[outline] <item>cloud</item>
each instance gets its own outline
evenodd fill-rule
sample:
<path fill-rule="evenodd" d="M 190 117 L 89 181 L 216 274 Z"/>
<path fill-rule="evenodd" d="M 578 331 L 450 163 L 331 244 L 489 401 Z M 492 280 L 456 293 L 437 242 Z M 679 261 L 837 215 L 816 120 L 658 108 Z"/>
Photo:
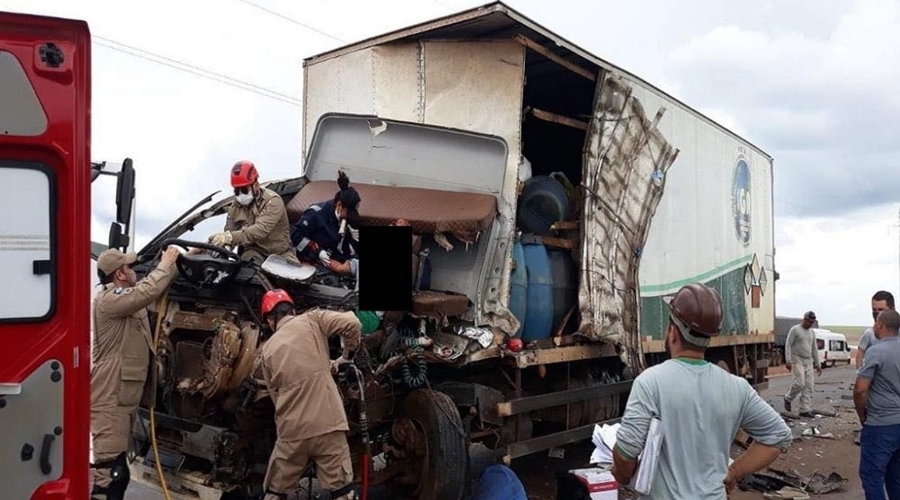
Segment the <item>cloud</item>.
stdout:
<path fill-rule="evenodd" d="M 731 25 L 718 26 L 672 50 L 669 70 L 681 80 L 685 99 L 712 114 L 726 108 L 736 118 L 733 125 L 773 155 L 776 161 L 776 201 L 785 216 L 832 215 L 894 201 L 900 188 L 900 177 L 890 174 L 900 162 L 900 148 L 893 126 L 900 118 L 900 97 L 894 87 L 900 76 L 900 7 L 895 0 L 859 0 L 838 21 L 827 37 L 815 38 L 798 31 L 770 32 Z"/>
<path fill-rule="evenodd" d="M 778 315 L 799 316 L 805 310 L 812 309 L 816 311 L 822 324 L 868 325 L 871 321 L 868 306 L 869 297 L 880 288 L 896 292 L 900 275 L 897 257 L 898 253 L 897 212 L 895 205 L 881 205 L 850 213 L 840 220 L 825 217 L 809 218 L 785 217 L 779 221 L 776 236 L 776 265 L 781 277 L 777 283 Z"/>

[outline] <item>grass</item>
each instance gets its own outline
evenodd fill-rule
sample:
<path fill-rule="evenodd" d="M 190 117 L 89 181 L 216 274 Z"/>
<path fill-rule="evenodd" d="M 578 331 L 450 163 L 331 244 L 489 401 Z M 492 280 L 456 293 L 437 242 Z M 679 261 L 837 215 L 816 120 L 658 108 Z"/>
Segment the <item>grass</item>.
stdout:
<path fill-rule="evenodd" d="M 849 344 L 855 344 L 858 342 L 859 338 L 867 326 L 821 326 L 821 328 L 837 333 L 840 333 L 845 335 Z"/>

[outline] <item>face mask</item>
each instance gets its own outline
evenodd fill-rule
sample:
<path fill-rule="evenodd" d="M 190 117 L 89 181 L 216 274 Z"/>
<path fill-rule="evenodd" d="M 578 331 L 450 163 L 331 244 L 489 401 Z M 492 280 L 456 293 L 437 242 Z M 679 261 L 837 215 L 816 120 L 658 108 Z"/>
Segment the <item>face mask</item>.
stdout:
<path fill-rule="evenodd" d="M 250 204 L 254 200 L 253 193 L 243 193 L 236 195 L 236 199 L 241 205 L 246 206 Z"/>
<path fill-rule="evenodd" d="M 335 210 L 334 214 L 336 218 L 336 219 L 340 221 L 342 218 L 339 210 Z"/>

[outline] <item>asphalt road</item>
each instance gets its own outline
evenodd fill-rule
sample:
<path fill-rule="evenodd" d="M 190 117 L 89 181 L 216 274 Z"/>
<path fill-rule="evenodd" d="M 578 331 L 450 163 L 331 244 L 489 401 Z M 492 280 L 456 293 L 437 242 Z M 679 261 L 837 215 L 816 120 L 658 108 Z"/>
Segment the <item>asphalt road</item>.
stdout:
<path fill-rule="evenodd" d="M 859 447 L 853 444 L 852 432 L 859 426 L 852 408 L 852 401 L 844 399 L 851 394 L 851 385 L 855 378 L 855 367 L 825 368 L 822 377 L 818 378 L 813 404 L 814 408 L 837 412 L 839 417 L 810 420 L 804 419 L 792 421 L 795 436 L 799 437 L 804 429 L 817 424 L 823 433 L 832 432 L 836 438 L 832 440 L 800 437 L 800 441 L 795 441 L 789 452 L 781 457 L 774 465 L 782 469 L 793 469 L 807 476 L 817 472 L 827 475 L 831 472 L 836 472 L 850 480 L 842 489 L 816 498 L 832 500 L 856 500 L 864 497 L 856 472 L 859 461 Z M 512 465 L 525 485 L 529 500 L 555 500 L 555 473 L 561 470 L 586 467 L 593 447 L 588 443 L 578 443 L 566 447 L 563 458 L 551 458 L 545 452 L 516 460 Z M 783 411 L 781 396 L 786 393 L 791 384 L 791 377 L 778 368 L 773 370 L 769 388 L 762 392 L 762 396 L 779 412 Z M 160 500 L 163 496 L 158 492 L 136 484 L 132 484 L 127 495 L 128 500 Z M 763 499 L 762 492 L 738 492 L 731 497 L 735 500 Z M 619 498 L 627 498 L 623 493 Z"/>

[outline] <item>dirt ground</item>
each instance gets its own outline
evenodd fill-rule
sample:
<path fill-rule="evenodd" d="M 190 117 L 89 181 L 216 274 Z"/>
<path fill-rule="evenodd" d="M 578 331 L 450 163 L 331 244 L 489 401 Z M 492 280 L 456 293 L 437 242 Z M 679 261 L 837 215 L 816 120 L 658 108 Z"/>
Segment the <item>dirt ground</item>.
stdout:
<path fill-rule="evenodd" d="M 774 463 L 773 467 L 788 471 L 794 470 L 804 476 L 810 476 L 817 472 L 826 475 L 836 472 L 850 481 L 840 489 L 830 493 L 810 497 L 832 500 L 842 500 L 859 499 L 864 497 L 858 478 L 859 448 L 853 442 L 853 432 L 860 427 L 852 403 L 852 385 L 855 379 L 855 366 L 840 366 L 835 368 L 826 368 L 817 381 L 813 403 L 814 409 L 835 412 L 838 417 L 823 417 L 816 419 L 800 419 L 788 421 L 794 433 L 795 440 L 790 450 Z M 588 443 L 579 443 L 565 447 L 565 454 L 562 459 L 552 458 L 545 454 L 535 455 L 514 461 L 513 466 L 526 488 L 529 500 L 556 500 L 556 474 L 561 471 L 585 467 L 594 447 Z M 791 384 L 791 377 L 783 367 L 770 369 L 770 386 L 760 394 L 779 412 L 783 411 L 782 395 L 786 393 Z M 762 493 L 750 491 L 737 491 L 729 497 L 735 500 L 752 500 L 765 498 Z M 822 434 L 833 433 L 833 440 L 801 436 L 803 430 L 817 425 Z M 620 499 L 632 498 L 624 492 L 620 492 Z M 794 403 L 795 411 L 799 403 L 799 397 Z M 735 447 L 735 458 L 741 450 Z"/>

